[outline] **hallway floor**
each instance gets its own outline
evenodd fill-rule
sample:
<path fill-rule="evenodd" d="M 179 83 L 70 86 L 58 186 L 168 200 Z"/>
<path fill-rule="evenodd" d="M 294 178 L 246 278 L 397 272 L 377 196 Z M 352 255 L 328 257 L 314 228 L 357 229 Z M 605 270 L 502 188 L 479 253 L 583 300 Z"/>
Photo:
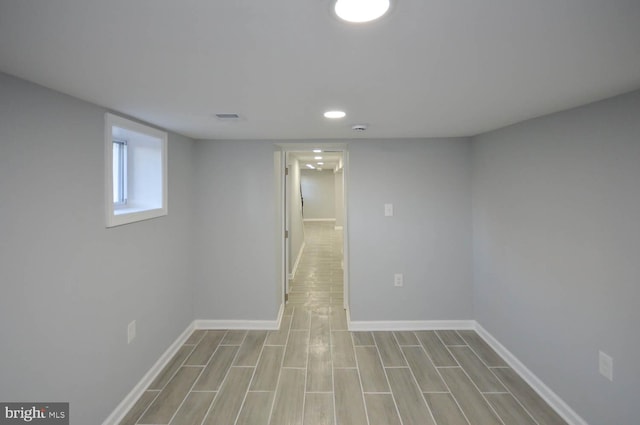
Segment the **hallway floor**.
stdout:
<path fill-rule="evenodd" d="M 122 421 L 121 425 L 147 424 L 206 425 L 430 425 L 567 425 L 474 331 L 349 332 L 343 306 L 342 257 L 342 234 L 333 229 L 333 223 L 311 222 L 305 224 L 306 246 L 294 279 L 280 329 L 276 331 L 245 330 L 195 331 Z"/>

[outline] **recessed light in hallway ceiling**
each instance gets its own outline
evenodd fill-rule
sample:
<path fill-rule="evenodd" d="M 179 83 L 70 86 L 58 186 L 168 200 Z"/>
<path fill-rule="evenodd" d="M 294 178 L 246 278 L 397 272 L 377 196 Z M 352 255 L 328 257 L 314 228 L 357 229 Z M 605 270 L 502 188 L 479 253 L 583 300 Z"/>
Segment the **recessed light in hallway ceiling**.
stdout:
<path fill-rule="evenodd" d="M 324 113 L 324 117 L 326 118 L 335 119 L 342 118 L 346 116 L 346 114 L 344 111 L 336 110 L 332 110 Z"/>
<path fill-rule="evenodd" d="M 390 9 L 390 0 L 336 0 L 334 7 L 334 11 L 338 17 L 348 22 L 357 23 L 362 23 L 372 21 L 377 19 L 384 15 Z"/>

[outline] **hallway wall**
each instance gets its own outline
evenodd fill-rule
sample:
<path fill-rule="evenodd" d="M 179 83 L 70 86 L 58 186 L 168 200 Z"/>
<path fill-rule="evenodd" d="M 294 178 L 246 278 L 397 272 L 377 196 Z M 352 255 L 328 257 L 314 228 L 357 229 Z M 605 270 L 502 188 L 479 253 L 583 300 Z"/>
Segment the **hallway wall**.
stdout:
<path fill-rule="evenodd" d="M 350 252 L 351 320 L 413 320 L 472 319 L 470 150 L 469 139 L 400 139 L 394 140 L 353 140 L 348 142 L 349 156 L 348 216 Z M 269 176 L 273 175 L 273 144 L 269 142 L 236 140 L 232 141 L 197 141 L 196 146 L 196 194 L 194 224 L 199 230 L 196 235 L 195 316 L 202 319 L 274 320 L 279 304 L 272 294 L 276 286 L 274 222 L 276 218 L 275 194 Z M 393 287 L 393 275 L 396 271 L 404 273 L 405 285 L 402 289 Z M 387 202 L 394 202 L 395 217 L 384 217 L 383 205 Z M 390 167 L 394 173 L 380 173 Z"/>
<path fill-rule="evenodd" d="M 335 216 L 336 220 L 334 226 L 342 228 L 344 225 L 344 218 L 345 214 L 344 207 L 345 206 L 344 199 L 344 171 L 342 167 L 338 171 L 334 172 L 334 182 Z"/>
<path fill-rule="evenodd" d="M 44 88 L 0 73 L 0 313 L 0 401 L 69 401 L 73 424 L 96 424 L 105 419 L 193 319 L 191 260 L 192 163 L 193 141 L 170 132 L 168 142 L 169 214 L 163 217 L 107 229 L 105 219 L 104 108 Z M 137 338 L 127 345 L 127 324 L 133 320 L 137 321 Z"/>
<path fill-rule="evenodd" d="M 334 174 L 332 170 L 309 170 L 301 169 L 301 175 L 302 195 L 304 200 L 303 217 L 305 220 L 312 219 L 335 219 L 335 187 Z"/>
<path fill-rule="evenodd" d="M 348 230 L 349 246 L 351 319 L 357 321 L 472 319 L 471 234 L 471 208 L 470 145 L 468 139 L 404 139 L 400 140 L 358 140 L 349 142 L 348 197 Z M 404 288 L 393 287 L 393 273 L 404 273 Z M 384 217 L 384 203 L 393 203 L 394 217 Z"/>
<path fill-rule="evenodd" d="M 630 424 L 638 422 L 638 388 L 640 369 L 637 359 L 640 348 L 637 325 L 640 321 L 640 119 L 640 90 L 633 93 L 522 123 L 473 138 L 473 177 L 475 318 L 540 378 L 591 424 Z M 598 350 L 602 350 L 614 358 L 614 382 L 598 374 Z"/>
<path fill-rule="evenodd" d="M 194 302 L 195 318 L 207 320 L 275 320 L 281 303 L 276 290 L 279 269 L 282 264 L 278 259 L 281 250 L 275 248 L 277 239 L 282 236 L 276 228 L 278 209 L 274 184 L 274 147 L 272 143 L 260 141 L 235 141 L 197 141 L 195 147 L 195 198 L 193 214 L 193 223 L 197 231 L 194 238 L 195 265 L 194 274 Z"/>

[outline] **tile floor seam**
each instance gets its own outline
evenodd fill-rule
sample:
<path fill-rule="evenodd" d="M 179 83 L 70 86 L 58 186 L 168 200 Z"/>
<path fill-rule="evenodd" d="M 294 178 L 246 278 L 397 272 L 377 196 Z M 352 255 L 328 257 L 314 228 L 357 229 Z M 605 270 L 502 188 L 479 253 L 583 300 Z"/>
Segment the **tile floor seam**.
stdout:
<path fill-rule="evenodd" d="M 526 407 L 515 394 L 513 394 L 507 385 L 502 381 L 498 375 L 496 375 L 492 370 L 492 372 L 496 377 L 501 384 L 506 388 L 508 392 L 514 399 L 523 409 L 527 414 L 532 419 L 535 424 L 540 425 L 541 425 Z"/>
<path fill-rule="evenodd" d="M 499 421 L 504 425 L 513 425 L 511 424 L 506 424 L 503 419 L 498 413 L 493 406 L 487 399 L 480 389 L 475 381 L 473 380 L 468 372 L 460 362 L 449 348 L 449 347 L 445 346 L 445 348 L 456 361 L 460 366 L 460 368 L 481 396 L 482 398 Z M 471 350 L 475 356 L 479 358 L 475 352 L 470 345 L 468 345 Z M 455 399 L 455 395 L 451 394 L 453 395 Z"/>
<path fill-rule="evenodd" d="M 236 359 L 238 355 L 240 350 L 238 349 L 235 353 L 233 358 L 231 361 L 223 379 L 220 381 L 217 392 L 206 411 L 199 425 L 204 425 L 209 415 L 210 414 L 217 399 L 221 396 L 222 390 L 232 369 L 232 366 Z M 221 340 L 222 343 L 225 337 L 229 334 L 230 330 L 226 330 L 225 334 Z M 223 344 L 220 344 L 216 350 Z"/>
<path fill-rule="evenodd" d="M 477 354 L 471 345 L 468 345 L 472 352 L 482 361 L 492 374 L 501 384 L 507 391 L 501 394 L 507 394 L 511 395 L 514 400 L 518 403 L 532 420 L 532 421 L 538 425 L 540 425 L 534 416 L 529 411 L 515 394 L 513 394 L 509 388 L 492 369 L 512 369 L 508 366 L 499 366 L 491 367 L 486 364 Z M 493 405 L 483 396 L 488 403 L 493 409 Z"/>
<path fill-rule="evenodd" d="M 332 340 L 333 324 L 331 319 L 332 311 L 332 307 L 330 307 L 329 310 L 328 331 L 329 333 L 329 353 L 331 365 L 331 384 L 332 392 L 333 414 L 333 423 L 336 425 L 338 424 L 337 413 L 337 407 L 335 385 L 335 375 L 334 358 L 333 353 Z"/>
<path fill-rule="evenodd" d="M 140 419 L 145 415 L 148 410 L 158 397 L 159 396 L 161 391 L 158 391 L 154 398 L 148 403 L 148 404 L 141 414 L 140 414 L 136 420 L 135 419 L 134 425 L 136 425 L 138 424 Z"/>
<path fill-rule="evenodd" d="M 388 376 L 387 371 L 383 363 L 382 357 L 379 346 L 374 334 L 373 335 L 373 331 L 371 334 L 371 338 L 373 338 L 374 344 L 378 358 L 378 360 L 385 376 L 387 386 L 391 395 L 391 398 L 394 404 L 397 416 L 401 425 L 403 425 L 403 421 L 401 416 L 399 407 L 398 407 L 395 395 L 393 394 L 391 384 Z"/>
<path fill-rule="evenodd" d="M 189 357 L 195 350 L 197 344 L 195 344 L 191 350 L 188 355 L 186 355 L 181 364 L 177 367 L 175 371 L 167 381 L 164 386 L 160 389 L 156 395 L 136 421 L 135 424 L 139 423 L 140 419 L 142 419 L 146 413 L 161 393 L 167 386 L 175 377 L 183 366 L 184 368 L 186 364 L 184 364 Z M 206 331 L 198 342 L 199 343 L 203 339 L 206 334 Z M 179 409 L 180 405 L 176 411 Z M 177 355 L 177 353 L 173 355 Z M 183 401 L 184 403 L 184 398 Z"/>
<path fill-rule="evenodd" d="M 362 381 L 362 374 L 360 370 L 356 351 L 352 333 L 348 331 L 354 358 L 356 368 L 360 387 L 363 405 L 366 421 L 370 425 L 370 420 L 367 407 L 366 398 L 364 395 L 364 389 Z"/>
<path fill-rule="evenodd" d="M 185 396 L 182 401 L 178 406 L 173 414 L 167 423 L 168 425 L 172 422 L 174 418 L 180 410 L 180 409 L 185 402 L 192 390 L 196 384 L 197 381 L 203 373 L 206 366 L 203 366 L 200 372 L 196 378 L 194 380 L 189 390 L 185 394 Z"/>
<path fill-rule="evenodd" d="M 289 322 L 289 324 L 282 354 L 282 358 L 280 364 L 280 371 L 279 371 L 275 386 L 273 400 L 272 400 L 267 422 L 267 425 L 271 425 L 271 422 L 276 401 L 278 394 L 282 372 L 285 356 L 286 350 L 289 340 L 291 330 L 293 321 L 293 315 L 295 312 L 295 307 L 294 307 L 291 315 L 292 319 Z"/>
<path fill-rule="evenodd" d="M 468 425 L 471 425 L 471 422 L 462 408 L 459 401 L 455 396 L 449 385 L 442 375 L 439 369 L 452 369 L 455 367 L 445 367 L 441 368 L 435 367 L 435 369 L 444 385 L 448 389 L 448 393 L 450 394 L 452 399 L 467 422 Z M 423 349 L 427 355 L 426 351 L 423 346 Z M 433 362 L 430 357 L 431 362 Z M 460 366 L 456 367 L 457 368 Z"/>
<path fill-rule="evenodd" d="M 193 347 L 185 357 L 180 364 L 176 369 L 171 376 L 163 386 L 157 391 L 162 391 L 175 376 L 180 369 L 181 368 L 185 366 L 186 366 L 185 363 L 192 353 L 195 351 L 196 345 L 193 346 Z M 159 377 L 157 376 L 156 376 L 150 385 Z M 174 355 L 174 356 L 178 354 L 179 349 Z"/>
<path fill-rule="evenodd" d="M 238 410 L 236 417 L 234 421 L 234 425 L 236 425 L 242 411 L 245 405 L 246 400 L 250 391 L 251 385 L 256 374 L 260 360 L 264 351 L 264 347 L 265 347 L 264 343 L 268 335 L 268 332 L 265 336 L 263 341 L 261 345 L 260 352 L 256 361 L 252 375 L 248 383 L 247 388 L 245 392 L 243 400 Z M 243 343 L 248 338 L 249 332 L 246 332 L 244 340 L 243 338 Z M 237 356 L 241 350 L 241 346 L 236 354 Z"/>
<path fill-rule="evenodd" d="M 307 346 L 307 353 L 305 361 L 306 365 L 304 369 L 304 375 L 303 394 L 302 409 L 301 413 L 302 417 L 302 422 L 304 425 L 304 415 L 306 403 L 307 393 L 306 388 L 307 390 L 307 385 L 309 369 L 309 357 L 311 352 L 310 347 L 311 331 L 312 315 L 308 312 L 308 327 L 309 325 L 306 348 Z"/>
<path fill-rule="evenodd" d="M 428 404 L 423 392 L 422 392 L 419 384 L 411 367 L 411 365 L 406 357 L 404 351 L 400 348 L 400 352 L 405 361 L 409 367 L 409 371 L 417 388 L 426 407 L 430 414 L 433 421 L 434 425 L 438 425 L 431 409 Z M 400 347 L 399 342 L 395 333 L 392 334 L 398 345 Z"/>

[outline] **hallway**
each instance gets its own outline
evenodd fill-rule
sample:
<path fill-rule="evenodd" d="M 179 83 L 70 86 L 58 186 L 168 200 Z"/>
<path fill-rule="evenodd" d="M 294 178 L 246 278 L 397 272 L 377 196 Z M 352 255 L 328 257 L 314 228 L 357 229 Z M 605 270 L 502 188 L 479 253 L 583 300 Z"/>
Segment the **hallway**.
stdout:
<path fill-rule="evenodd" d="M 196 330 L 126 416 L 120 425 L 149 424 L 197 425 L 537 425 L 567 425 L 474 331 L 466 330 L 374 332 L 349 332 L 343 306 L 342 257 L 342 233 L 334 230 L 332 223 L 312 222 L 305 224 L 306 246 L 290 290 L 290 297 L 279 330 Z"/>
<path fill-rule="evenodd" d="M 288 305 L 290 309 L 296 306 L 314 308 L 317 312 L 317 308 L 329 306 L 343 306 L 343 271 L 342 267 L 343 255 L 343 243 L 342 230 L 334 230 L 334 222 L 306 222 L 304 226 L 305 232 L 305 241 L 306 245 L 294 278 L 291 282 Z"/>

